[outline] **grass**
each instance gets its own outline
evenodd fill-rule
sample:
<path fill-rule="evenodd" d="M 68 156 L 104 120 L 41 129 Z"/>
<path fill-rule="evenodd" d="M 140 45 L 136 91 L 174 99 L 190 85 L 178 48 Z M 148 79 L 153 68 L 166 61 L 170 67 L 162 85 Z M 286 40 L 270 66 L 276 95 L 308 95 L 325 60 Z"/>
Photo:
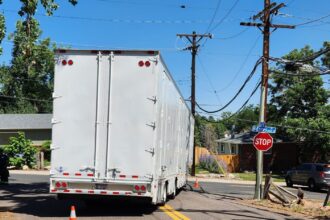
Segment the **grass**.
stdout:
<path fill-rule="evenodd" d="M 256 177 L 256 174 L 254 173 L 233 173 L 235 176 L 243 180 L 250 181 L 255 181 Z M 274 182 L 285 182 L 284 176 L 277 174 L 272 174 L 272 178 Z M 264 173 L 263 177 L 264 179 L 266 175 Z"/>
<path fill-rule="evenodd" d="M 197 165 L 195 168 L 196 175 L 197 174 L 209 174 L 209 171 L 204 169 Z"/>

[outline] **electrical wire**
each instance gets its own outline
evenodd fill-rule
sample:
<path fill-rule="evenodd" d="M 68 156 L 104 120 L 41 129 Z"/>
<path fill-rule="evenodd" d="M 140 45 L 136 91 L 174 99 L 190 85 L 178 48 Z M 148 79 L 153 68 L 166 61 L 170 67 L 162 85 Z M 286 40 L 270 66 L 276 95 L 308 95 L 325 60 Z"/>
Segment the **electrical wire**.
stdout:
<path fill-rule="evenodd" d="M 0 97 L 14 99 L 18 99 L 31 101 L 40 102 L 54 102 L 51 100 L 46 100 L 38 99 L 23 97 L 10 96 L 6 95 L 0 95 Z"/>
<path fill-rule="evenodd" d="M 220 6 L 222 2 L 222 0 L 218 0 L 214 13 L 208 26 L 205 32 L 205 34 L 208 33 L 211 27 L 212 26 L 216 16 L 219 10 Z"/>
<path fill-rule="evenodd" d="M 325 72 L 314 74 L 315 73 L 307 74 L 303 74 L 287 73 L 289 72 L 285 73 L 280 71 L 273 70 L 269 70 L 270 72 L 274 74 L 283 75 L 297 77 L 310 77 L 319 76 L 326 75 L 330 75 L 330 70 L 325 71 Z"/>
<path fill-rule="evenodd" d="M 261 35 L 258 35 L 258 36 L 250 49 L 243 62 L 236 73 L 232 79 L 225 87 L 218 90 L 217 91 L 217 92 L 221 92 L 225 90 L 231 86 L 233 82 L 235 82 L 236 79 L 241 72 L 245 66 L 253 51 L 257 45 L 257 42 L 258 44 L 260 37 L 261 39 Z"/>
<path fill-rule="evenodd" d="M 200 64 L 200 65 L 202 68 L 202 74 L 203 72 L 206 77 L 210 85 L 213 90 L 213 92 L 215 95 L 219 103 L 220 106 L 222 102 L 221 101 L 219 96 L 218 95 L 217 91 L 216 91 L 214 86 L 210 78 L 205 69 L 205 67 L 201 60 L 199 56 L 197 54 L 197 59 Z"/>
<path fill-rule="evenodd" d="M 301 23 L 294 25 L 297 27 L 302 26 L 308 24 L 317 22 L 329 17 L 330 17 L 330 14 L 328 14 L 326 15 L 316 19 Z"/>
<path fill-rule="evenodd" d="M 249 31 L 249 27 L 246 27 L 246 28 L 239 32 L 235 34 L 225 37 L 221 37 L 215 38 L 214 37 L 211 39 L 216 40 L 226 40 L 235 38 L 241 35 L 247 31 L 248 29 Z"/>
<path fill-rule="evenodd" d="M 227 12 L 223 18 L 212 28 L 211 27 L 210 32 L 212 32 L 220 26 L 223 22 L 231 13 L 235 8 L 239 2 L 239 0 L 236 0 L 232 6 Z"/>
<path fill-rule="evenodd" d="M 258 60 L 255 65 L 251 72 L 246 79 L 238 91 L 234 96 L 229 102 L 219 109 L 211 111 L 207 110 L 203 108 L 196 102 L 196 106 L 201 110 L 204 112 L 209 113 L 214 113 L 219 112 L 226 108 L 227 107 L 235 100 L 245 87 L 246 85 L 250 80 L 256 71 L 258 66 L 262 63 L 262 59 L 258 59 Z"/>

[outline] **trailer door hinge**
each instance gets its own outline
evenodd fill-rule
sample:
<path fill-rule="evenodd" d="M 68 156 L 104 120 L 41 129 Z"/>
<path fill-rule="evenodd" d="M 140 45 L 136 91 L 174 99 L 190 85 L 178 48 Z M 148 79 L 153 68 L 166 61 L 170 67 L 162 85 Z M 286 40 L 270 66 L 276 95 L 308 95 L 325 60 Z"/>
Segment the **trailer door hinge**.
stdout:
<path fill-rule="evenodd" d="M 58 146 L 56 146 L 52 144 L 50 146 L 50 150 L 56 150 L 61 148 Z"/>
<path fill-rule="evenodd" d="M 158 58 L 154 57 L 150 57 L 152 58 L 149 58 L 149 60 L 155 62 L 156 66 L 158 63 Z"/>
<path fill-rule="evenodd" d="M 152 101 L 155 105 L 157 101 L 157 97 L 155 96 L 150 97 L 152 98 L 146 98 L 151 101 Z"/>
<path fill-rule="evenodd" d="M 153 180 L 153 175 L 151 174 L 146 174 L 145 177 L 151 180 Z"/>
<path fill-rule="evenodd" d="M 62 122 L 58 120 L 57 120 L 53 118 L 52 117 L 51 122 L 53 124 L 57 124 Z"/>
<path fill-rule="evenodd" d="M 151 153 L 153 157 L 155 153 L 155 149 L 153 148 L 148 148 L 150 149 L 146 149 L 145 151 Z"/>
<path fill-rule="evenodd" d="M 145 124 L 148 126 L 152 127 L 154 131 L 156 127 L 156 126 L 155 122 L 150 123 L 152 124 Z"/>
<path fill-rule="evenodd" d="M 52 98 L 54 99 L 59 98 L 63 97 L 55 94 L 57 93 L 52 93 Z"/>

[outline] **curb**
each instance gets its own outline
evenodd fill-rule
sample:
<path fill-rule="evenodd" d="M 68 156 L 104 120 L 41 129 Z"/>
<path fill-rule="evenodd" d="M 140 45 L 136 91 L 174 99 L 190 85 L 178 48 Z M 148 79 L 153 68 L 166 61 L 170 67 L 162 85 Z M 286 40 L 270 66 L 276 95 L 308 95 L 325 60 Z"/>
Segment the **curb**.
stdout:
<path fill-rule="evenodd" d="M 27 175 L 42 175 L 47 176 L 45 175 L 50 175 L 50 172 L 47 170 L 9 170 L 9 173 L 12 174 Z"/>

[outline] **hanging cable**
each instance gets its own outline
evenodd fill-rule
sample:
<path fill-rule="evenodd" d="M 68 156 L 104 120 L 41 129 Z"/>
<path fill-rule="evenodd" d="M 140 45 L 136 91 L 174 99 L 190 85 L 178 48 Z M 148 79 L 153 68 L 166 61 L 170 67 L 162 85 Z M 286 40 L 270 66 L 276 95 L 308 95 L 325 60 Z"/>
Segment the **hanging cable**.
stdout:
<path fill-rule="evenodd" d="M 211 111 L 207 110 L 203 108 L 196 102 L 196 106 L 201 110 L 207 113 L 214 113 L 219 112 L 226 108 L 227 107 L 235 100 L 245 87 L 246 85 L 250 80 L 256 71 L 258 66 L 262 63 L 262 58 L 259 58 L 251 72 L 246 79 L 243 84 L 238 91 L 230 101 L 222 107 L 220 109 Z"/>

